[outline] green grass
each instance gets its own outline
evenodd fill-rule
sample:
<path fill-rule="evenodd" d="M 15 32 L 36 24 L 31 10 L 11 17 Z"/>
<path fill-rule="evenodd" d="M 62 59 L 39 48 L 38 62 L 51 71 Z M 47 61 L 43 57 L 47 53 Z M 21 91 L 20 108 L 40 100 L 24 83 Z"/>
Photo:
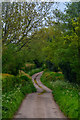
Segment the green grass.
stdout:
<path fill-rule="evenodd" d="M 26 76 L 22 75 L 20 77 L 18 76 L 12 77 L 7 77 L 7 79 L 6 78 L 2 80 L 5 81 L 5 83 L 4 81 L 3 83 L 4 85 L 4 91 L 2 95 L 2 118 L 13 118 L 13 117 L 15 113 L 18 109 L 22 101 L 26 95 L 26 94 L 34 92 L 36 92 L 36 89 L 33 84 L 31 79 Z M 14 88 L 9 86 L 6 87 L 6 84 L 5 84 L 6 80 L 9 84 L 7 85 L 11 85 L 11 83 L 14 83 Z M 9 81 L 8 79 L 9 78 Z M 13 81 L 15 82 L 12 82 Z"/>
<path fill-rule="evenodd" d="M 60 73 L 54 73 L 47 71 L 47 72 L 45 71 L 42 76 L 41 79 L 42 83 L 46 85 L 48 88 L 52 89 L 52 93 L 56 102 L 59 106 L 61 110 L 65 115 L 66 116 L 69 118 L 74 118 L 78 119 L 78 115 L 79 111 L 78 106 L 78 97 L 79 91 L 78 92 L 79 88 L 79 87 L 78 85 L 74 85 L 66 81 L 65 81 L 62 79 L 62 74 L 60 75 Z M 60 76 L 61 76 L 61 79 L 60 77 L 58 79 L 58 76 Z M 53 79 L 56 78 L 55 80 Z"/>

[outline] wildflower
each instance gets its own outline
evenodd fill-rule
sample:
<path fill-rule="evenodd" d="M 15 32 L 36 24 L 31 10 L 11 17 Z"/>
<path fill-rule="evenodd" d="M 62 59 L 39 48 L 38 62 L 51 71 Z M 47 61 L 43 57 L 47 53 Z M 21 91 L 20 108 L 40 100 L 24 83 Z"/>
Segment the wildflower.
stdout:
<path fill-rule="evenodd" d="M 69 90 L 66 91 L 69 92 Z"/>

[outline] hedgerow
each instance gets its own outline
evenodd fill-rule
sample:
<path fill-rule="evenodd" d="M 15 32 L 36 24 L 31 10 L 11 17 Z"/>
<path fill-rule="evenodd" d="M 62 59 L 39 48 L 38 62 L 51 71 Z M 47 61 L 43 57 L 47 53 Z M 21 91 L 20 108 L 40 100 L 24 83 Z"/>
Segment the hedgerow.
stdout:
<path fill-rule="evenodd" d="M 63 76 L 58 74 L 60 73 L 54 73 L 50 72 L 46 71 L 48 72 L 45 71 L 42 76 L 41 79 L 42 83 L 44 84 L 51 89 L 52 89 L 52 93 L 54 98 L 56 102 L 59 106 L 61 110 L 67 117 L 72 119 L 73 118 L 78 119 L 79 111 L 78 103 L 79 91 L 79 87 L 76 83 L 75 85 L 70 83 L 70 82 L 64 80 L 63 81 L 61 77 L 60 80 L 57 75 L 61 76 Z M 52 76 L 53 73 L 53 78 Z M 55 80 L 53 79 L 56 78 Z"/>
<path fill-rule="evenodd" d="M 26 94 L 31 93 L 36 91 L 36 89 L 33 84 L 30 78 L 26 76 L 22 75 L 19 77 L 20 76 L 14 77 L 16 76 L 12 77 L 8 77 L 4 79 L 3 80 L 3 84 L 2 88 L 3 87 L 2 102 L 2 118 L 13 118 L 13 117 L 15 113 L 18 109 L 22 101 L 26 95 Z"/>

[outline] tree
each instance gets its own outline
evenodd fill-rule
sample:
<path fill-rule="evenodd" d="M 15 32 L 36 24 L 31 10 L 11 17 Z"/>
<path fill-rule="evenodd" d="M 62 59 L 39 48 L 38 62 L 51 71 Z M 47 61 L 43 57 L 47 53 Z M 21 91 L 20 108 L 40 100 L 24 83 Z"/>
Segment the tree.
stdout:
<path fill-rule="evenodd" d="M 41 3 L 34 2 L 36 3 L 19 2 L 15 3 L 17 2 L 9 3 L 11 2 L 5 2 L 3 3 L 2 4 L 2 15 L 3 21 L 2 19 L 3 25 L 3 30 L 2 35 L 3 41 L 3 45 L 5 44 L 7 45 L 11 43 L 12 43 L 16 44 L 19 48 L 21 48 L 27 44 L 31 36 L 33 37 L 33 36 L 35 32 L 39 27 L 43 26 L 43 17 L 46 21 L 46 16 L 47 18 L 48 19 L 50 11 L 49 11 L 51 7 L 54 4 L 52 3 L 47 3 L 39 2 Z"/>

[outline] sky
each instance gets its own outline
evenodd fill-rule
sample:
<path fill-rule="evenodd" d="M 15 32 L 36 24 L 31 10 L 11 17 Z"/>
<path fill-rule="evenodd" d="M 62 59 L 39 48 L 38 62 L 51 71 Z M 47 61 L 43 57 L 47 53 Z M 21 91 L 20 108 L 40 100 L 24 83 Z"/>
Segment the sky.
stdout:
<path fill-rule="evenodd" d="M 39 1 L 46 2 L 70 2 L 72 0 L 0 0 L 0 2 L 23 2 L 21 1 L 26 2 L 26 1 L 29 2 L 41 2 Z M 77 1 L 75 0 L 74 0 L 75 2 Z M 76 0 L 78 1 L 80 0 Z"/>
<path fill-rule="evenodd" d="M 64 10 L 66 7 L 64 2 L 60 2 L 58 8 L 59 9 L 63 12 L 64 12 Z"/>
<path fill-rule="evenodd" d="M 9 2 L 7 1 L 11 2 L 9 1 L 14 2 L 15 1 L 15 2 L 19 1 L 18 2 L 22 1 L 26 1 L 24 2 L 29 1 L 27 2 L 31 1 L 45 1 L 49 2 L 47 1 L 56 2 L 60 2 L 59 6 L 57 7 L 63 12 L 65 8 L 64 2 L 65 4 L 65 1 L 67 2 L 71 0 L 68 0 L 0 0 L 0 2 Z"/>
<path fill-rule="evenodd" d="M 80 0 L 0 0 L 0 2 L 12 2 L 10 1 L 15 2 L 41 2 L 39 1 L 46 2 L 71 2 L 71 1 L 75 2 L 79 2 Z"/>

